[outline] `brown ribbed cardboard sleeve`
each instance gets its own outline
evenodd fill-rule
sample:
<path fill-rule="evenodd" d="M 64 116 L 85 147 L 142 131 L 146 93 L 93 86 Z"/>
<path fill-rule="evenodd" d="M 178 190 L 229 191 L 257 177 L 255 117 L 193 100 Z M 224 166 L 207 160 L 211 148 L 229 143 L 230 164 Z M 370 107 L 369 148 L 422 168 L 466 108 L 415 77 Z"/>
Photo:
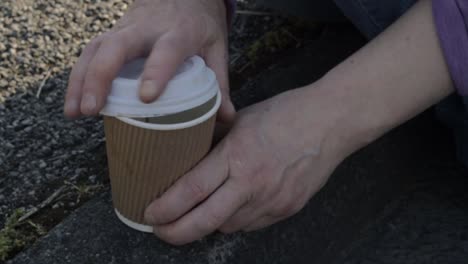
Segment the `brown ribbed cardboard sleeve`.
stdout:
<path fill-rule="evenodd" d="M 215 116 L 200 124 L 187 128 L 169 131 L 151 130 L 130 125 L 115 118 L 106 116 L 104 121 L 109 170 L 114 207 L 124 216 L 137 223 L 144 224 L 144 211 L 149 204 L 166 190 L 179 178 L 192 168 L 206 155 L 210 148 L 215 122 Z"/>

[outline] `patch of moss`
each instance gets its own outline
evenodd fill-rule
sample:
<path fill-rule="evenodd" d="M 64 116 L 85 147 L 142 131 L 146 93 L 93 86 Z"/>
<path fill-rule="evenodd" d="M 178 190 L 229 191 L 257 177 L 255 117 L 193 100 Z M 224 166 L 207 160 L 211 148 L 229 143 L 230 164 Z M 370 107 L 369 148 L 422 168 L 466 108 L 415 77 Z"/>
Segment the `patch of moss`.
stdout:
<path fill-rule="evenodd" d="M 66 181 L 65 183 L 69 185 L 72 189 L 76 191 L 77 195 L 77 198 L 76 203 L 80 203 L 82 198 L 91 196 L 104 187 L 100 184 L 94 185 L 88 185 L 83 183 L 79 184 L 74 184 Z"/>
<path fill-rule="evenodd" d="M 23 248 L 28 244 L 36 240 L 40 236 L 44 235 L 46 232 L 42 226 L 29 220 L 25 222 L 20 222 L 19 219 L 24 215 L 25 211 L 24 209 L 17 209 L 6 220 L 4 228 L 0 230 L 0 261 L 4 261 Z"/>
<path fill-rule="evenodd" d="M 258 60 L 260 56 L 267 54 L 271 54 L 284 49 L 289 46 L 293 43 L 297 41 L 297 40 L 293 38 L 291 33 L 289 33 L 288 29 L 284 27 L 267 32 L 261 38 L 252 43 L 248 48 L 246 54 L 251 63 L 255 64 Z"/>

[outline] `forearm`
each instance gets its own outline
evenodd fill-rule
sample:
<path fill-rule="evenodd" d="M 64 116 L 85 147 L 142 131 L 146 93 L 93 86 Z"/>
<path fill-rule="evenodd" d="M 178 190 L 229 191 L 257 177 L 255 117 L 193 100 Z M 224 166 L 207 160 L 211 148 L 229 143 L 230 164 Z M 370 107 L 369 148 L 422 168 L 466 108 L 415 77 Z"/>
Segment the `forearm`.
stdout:
<path fill-rule="evenodd" d="M 318 89 L 329 96 L 333 97 L 339 114 L 335 123 L 334 132 L 338 142 L 346 142 L 346 148 L 343 152 L 352 152 L 379 137 L 387 131 L 413 117 L 439 101 L 453 91 L 453 85 L 440 47 L 433 20 L 430 0 L 421 0 L 391 27 L 363 48 L 328 73 L 318 84 Z"/>

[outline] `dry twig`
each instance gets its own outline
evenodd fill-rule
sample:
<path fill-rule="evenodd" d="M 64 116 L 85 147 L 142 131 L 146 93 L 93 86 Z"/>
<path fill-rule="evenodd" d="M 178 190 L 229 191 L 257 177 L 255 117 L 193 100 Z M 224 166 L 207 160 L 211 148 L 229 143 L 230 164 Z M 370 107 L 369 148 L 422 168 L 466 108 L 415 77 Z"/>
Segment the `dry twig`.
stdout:
<path fill-rule="evenodd" d="M 39 98 L 43 88 L 49 77 L 50 77 L 51 71 L 49 70 L 46 75 L 44 79 L 42 81 L 36 94 L 36 98 Z"/>
<path fill-rule="evenodd" d="M 67 186 L 61 186 L 60 188 L 55 191 L 55 192 L 42 202 L 36 207 L 35 207 L 19 218 L 18 222 L 22 222 L 30 217 L 36 213 L 40 210 L 52 203 L 55 199 L 57 197 L 65 190 Z"/>

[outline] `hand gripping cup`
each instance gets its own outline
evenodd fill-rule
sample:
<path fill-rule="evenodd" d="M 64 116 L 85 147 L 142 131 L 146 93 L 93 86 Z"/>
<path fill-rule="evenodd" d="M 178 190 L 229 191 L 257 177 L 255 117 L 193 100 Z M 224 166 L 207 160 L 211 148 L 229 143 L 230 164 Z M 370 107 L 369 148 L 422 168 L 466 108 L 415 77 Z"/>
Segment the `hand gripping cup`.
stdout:
<path fill-rule="evenodd" d="M 109 170 L 114 208 L 119 219 L 130 227 L 143 232 L 152 232 L 153 228 L 144 223 L 144 211 L 149 204 L 166 190 L 177 180 L 197 164 L 209 151 L 212 139 L 216 115 L 221 103 L 221 96 L 215 74 L 205 64 L 202 58 L 195 56 L 185 61 L 160 97 L 154 103 L 146 104 L 141 102 L 138 95 L 139 79 L 142 72 L 145 60 L 139 59 L 125 65 L 113 83 L 106 105 L 101 112 L 104 117 L 104 123 Z"/>

